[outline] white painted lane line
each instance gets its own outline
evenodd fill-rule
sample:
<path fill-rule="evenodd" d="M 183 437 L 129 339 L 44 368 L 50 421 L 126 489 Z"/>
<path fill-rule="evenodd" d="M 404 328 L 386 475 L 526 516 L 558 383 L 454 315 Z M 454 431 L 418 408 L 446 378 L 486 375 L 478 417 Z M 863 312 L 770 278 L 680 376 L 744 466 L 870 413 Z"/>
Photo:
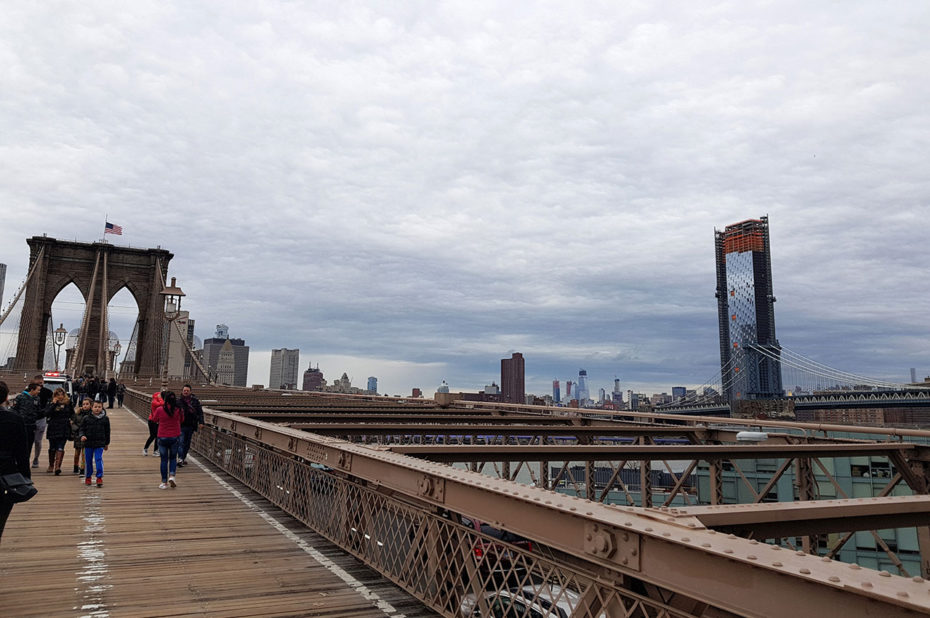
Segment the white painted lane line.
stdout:
<path fill-rule="evenodd" d="M 112 588 L 111 584 L 105 583 L 109 575 L 103 536 L 105 532 L 105 518 L 101 509 L 101 496 L 97 487 L 83 487 L 86 491 L 82 497 L 84 526 L 83 533 L 84 541 L 77 544 L 78 556 L 83 562 L 83 567 L 75 574 L 79 586 L 75 589 L 82 599 L 82 605 L 72 609 L 81 612 L 81 617 L 107 618 L 109 613 L 104 596 L 107 590 Z"/>

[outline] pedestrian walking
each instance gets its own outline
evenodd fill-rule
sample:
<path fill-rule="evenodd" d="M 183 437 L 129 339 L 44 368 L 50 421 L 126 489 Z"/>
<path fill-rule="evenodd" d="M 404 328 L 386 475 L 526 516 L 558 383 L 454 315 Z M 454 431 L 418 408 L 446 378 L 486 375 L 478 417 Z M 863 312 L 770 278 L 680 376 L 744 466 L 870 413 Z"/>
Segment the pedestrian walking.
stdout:
<path fill-rule="evenodd" d="M 80 438 L 80 428 L 84 418 L 91 414 L 92 402 L 90 398 L 84 398 L 81 402 L 80 407 L 75 410 L 71 417 L 71 433 L 73 441 L 74 453 L 74 467 L 73 472 L 77 475 L 83 475 L 85 470 L 85 465 L 84 448 Z"/>
<path fill-rule="evenodd" d="M 52 401 L 46 409 L 47 429 L 47 435 L 49 443 L 48 455 L 49 461 L 48 473 L 61 474 L 61 465 L 64 457 L 65 447 L 71 436 L 71 418 L 73 410 L 70 404 L 70 397 L 63 388 L 57 388 L 53 394 Z"/>
<path fill-rule="evenodd" d="M 31 438 L 27 431 L 23 418 L 9 409 L 6 405 L 9 394 L 9 388 L 5 382 L 0 381 L 0 471 L 2 475 L 19 473 L 30 479 L 31 473 L 29 462 L 29 445 Z M 3 530 L 12 510 L 14 503 L 8 497 L 0 495 L 0 537 L 2 537 Z"/>
<path fill-rule="evenodd" d="M 118 385 L 115 378 L 110 378 L 108 385 L 107 383 L 106 391 L 108 403 L 108 408 L 112 409 L 115 401 L 118 389 Z"/>
<path fill-rule="evenodd" d="M 153 457 L 158 451 L 158 444 L 157 439 L 158 433 L 158 424 L 154 419 L 155 413 L 158 408 L 162 407 L 164 403 L 163 394 L 157 391 L 152 398 L 150 414 L 147 420 L 149 432 L 149 436 L 142 450 L 143 456 L 146 456 L 149 445 L 154 443 L 153 448 Z"/>
<path fill-rule="evenodd" d="M 28 458 L 34 444 L 37 421 L 40 418 L 44 418 L 44 412 L 39 405 L 39 393 L 42 386 L 40 383 L 34 381 L 29 383 L 25 390 L 17 396 L 11 409 L 22 418 L 26 427 L 27 435 L 26 441 L 27 457 Z M 32 467 L 38 468 L 38 459 L 36 458 Z"/>
<path fill-rule="evenodd" d="M 197 397 L 192 394 L 192 390 L 190 384 L 185 384 L 182 389 L 181 396 L 178 401 L 180 407 L 184 413 L 184 417 L 181 427 L 181 444 L 179 448 L 179 459 L 178 466 L 182 467 L 187 464 L 186 460 L 191 444 L 193 433 L 199 429 L 203 429 L 204 419 L 202 406 Z"/>
<path fill-rule="evenodd" d="M 181 432 L 181 426 L 184 416 L 182 409 L 178 405 L 177 398 L 174 392 L 168 391 L 164 396 L 164 403 L 155 411 L 154 420 L 158 425 L 158 441 L 160 460 L 161 483 L 158 489 L 165 489 L 169 486 L 173 488 L 177 486 L 175 477 L 177 466 L 176 460 Z"/>
<path fill-rule="evenodd" d="M 118 407 L 122 408 L 126 389 L 125 383 L 121 382 L 118 385 L 116 394 Z"/>
<path fill-rule="evenodd" d="M 86 467 L 84 476 L 86 485 L 92 485 L 91 479 L 96 468 L 96 486 L 101 487 L 103 483 L 103 454 L 108 448 L 110 441 L 110 426 L 109 419 L 104 410 L 102 401 L 95 401 L 92 405 L 91 414 L 85 417 L 81 423 L 80 438 L 84 448 Z"/>
<path fill-rule="evenodd" d="M 52 390 L 44 386 L 44 375 L 40 374 L 36 374 L 32 381 L 39 384 L 39 392 L 37 400 L 38 409 L 44 412 L 41 415 L 37 416 L 34 437 L 34 451 L 32 463 L 33 468 L 39 468 L 39 460 L 46 431 L 46 426 L 47 422 L 44 413 L 51 402 L 52 396 Z"/>

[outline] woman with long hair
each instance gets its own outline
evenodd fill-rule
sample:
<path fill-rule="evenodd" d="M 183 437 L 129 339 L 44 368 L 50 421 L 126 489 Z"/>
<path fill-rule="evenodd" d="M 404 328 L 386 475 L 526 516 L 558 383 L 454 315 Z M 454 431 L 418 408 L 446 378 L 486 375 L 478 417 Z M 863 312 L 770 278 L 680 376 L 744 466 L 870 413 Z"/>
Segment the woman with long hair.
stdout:
<path fill-rule="evenodd" d="M 51 402 L 46 409 L 47 428 L 46 433 L 49 444 L 49 465 L 48 472 L 57 475 L 61 475 L 61 466 L 65 452 L 65 447 L 71 436 L 71 416 L 73 411 L 69 396 L 63 388 L 59 387 L 54 391 Z"/>
<path fill-rule="evenodd" d="M 158 424 L 157 439 L 160 457 L 160 468 L 162 481 L 158 488 L 176 487 L 176 481 L 175 477 L 177 465 L 177 457 L 181 431 L 181 423 L 184 417 L 184 412 L 178 405 L 177 398 L 174 392 L 168 391 L 164 396 L 164 403 L 155 412 L 153 420 Z"/>
<path fill-rule="evenodd" d="M 153 456 L 158 452 L 157 436 L 158 438 L 158 424 L 153 420 L 156 410 L 164 405 L 163 393 L 157 391 L 152 397 L 150 414 L 147 421 L 149 432 L 149 436 L 142 450 L 142 454 L 146 457 L 149 445 L 154 443 L 153 447 Z"/>
<path fill-rule="evenodd" d="M 81 424 L 85 418 L 91 414 L 92 402 L 91 398 L 85 397 L 81 402 L 80 407 L 76 408 L 71 417 L 71 439 L 73 439 L 74 451 L 74 474 L 78 474 L 83 475 L 85 466 L 84 452 L 84 448 L 79 438 L 79 431 Z"/>

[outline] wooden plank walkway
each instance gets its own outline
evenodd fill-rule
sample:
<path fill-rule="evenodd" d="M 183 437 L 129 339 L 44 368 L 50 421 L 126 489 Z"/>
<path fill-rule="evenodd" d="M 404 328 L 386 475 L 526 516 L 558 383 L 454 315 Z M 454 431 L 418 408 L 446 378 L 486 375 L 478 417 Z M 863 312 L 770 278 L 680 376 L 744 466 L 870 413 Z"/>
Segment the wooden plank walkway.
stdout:
<path fill-rule="evenodd" d="M 4 616 L 271 616 L 408 617 L 436 615 L 408 594 L 229 477 L 197 462 L 179 470 L 177 489 L 160 490 L 159 458 L 140 454 L 147 435 L 146 425 L 126 409 L 109 410 L 114 440 L 104 456 L 104 487 L 88 487 L 72 472 L 70 445 L 61 477 L 45 474 L 45 464 L 32 475 L 40 493 L 30 502 L 14 507 L 0 545 L 0 613 Z"/>

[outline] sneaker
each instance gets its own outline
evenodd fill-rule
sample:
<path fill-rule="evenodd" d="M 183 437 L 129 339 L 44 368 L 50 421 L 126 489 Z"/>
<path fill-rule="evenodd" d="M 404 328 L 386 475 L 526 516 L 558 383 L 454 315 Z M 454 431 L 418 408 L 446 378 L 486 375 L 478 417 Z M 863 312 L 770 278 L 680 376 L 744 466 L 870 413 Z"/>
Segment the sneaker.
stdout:
<path fill-rule="evenodd" d="M 102 487 L 103 484 L 102 477 L 97 477 L 96 482 L 96 486 L 98 487 Z"/>
<path fill-rule="evenodd" d="M 80 472 L 79 467 L 75 465 L 73 468 L 73 474 L 78 475 L 76 474 L 80 474 Z"/>
<path fill-rule="evenodd" d="M 85 485 L 89 486 L 93 483 L 92 482 L 90 477 L 85 477 Z"/>
<path fill-rule="evenodd" d="M 143 456 L 147 456 L 148 455 L 148 451 L 144 448 L 143 447 L 142 452 Z"/>
<path fill-rule="evenodd" d="M 159 485 L 159 489 L 163 490 L 167 489 L 167 487 L 166 483 L 162 483 Z"/>
<path fill-rule="evenodd" d="M 31 467 L 34 468 L 38 468 L 39 466 L 39 464 L 37 460 L 35 461 L 33 461 Z"/>
<path fill-rule="evenodd" d="M 175 477 L 172 476 L 168 478 L 168 482 L 169 484 L 172 488 L 176 487 L 176 484 Z"/>

